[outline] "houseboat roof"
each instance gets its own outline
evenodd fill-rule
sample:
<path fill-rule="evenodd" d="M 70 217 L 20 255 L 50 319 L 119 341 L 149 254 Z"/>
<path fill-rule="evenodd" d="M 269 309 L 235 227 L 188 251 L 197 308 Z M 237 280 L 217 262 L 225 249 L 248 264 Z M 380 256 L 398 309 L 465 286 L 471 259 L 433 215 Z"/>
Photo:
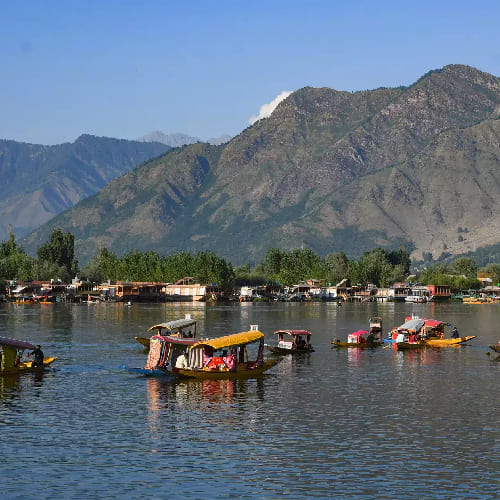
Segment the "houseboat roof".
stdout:
<path fill-rule="evenodd" d="M 10 346 L 23 349 L 34 349 L 37 347 L 36 346 L 28 342 L 2 337 L 0 337 L 0 345 Z"/>
<path fill-rule="evenodd" d="M 283 333 L 293 336 L 303 335 L 306 336 L 311 336 L 311 332 L 310 332 L 306 330 L 278 330 L 274 332 L 274 334 L 278 334 Z"/>
<path fill-rule="evenodd" d="M 252 331 L 248 331 L 229 335 L 209 340 L 205 340 L 197 343 L 190 348 L 204 346 L 208 346 L 214 349 L 219 349 L 251 343 L 264 337 L 264 335 L 261 331 L 253 330 Z"/>
<path fill-rule="evenodd" d="M 160 329 L 162 328 L 170 330 L 190 326 L 196 324 L 196 320 L 190 319 L 178 319 L 180 320 L 176 320 L 172 321 L 151 326 L 148 330 L 149 331 L 153 330 L 154 329 Z"/>

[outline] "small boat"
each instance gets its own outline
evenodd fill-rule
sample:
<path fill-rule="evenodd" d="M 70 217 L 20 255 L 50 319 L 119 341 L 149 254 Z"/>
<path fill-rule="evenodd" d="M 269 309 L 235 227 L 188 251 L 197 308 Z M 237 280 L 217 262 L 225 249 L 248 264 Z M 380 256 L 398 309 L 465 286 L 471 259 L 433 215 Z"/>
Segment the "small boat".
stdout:
<path fill-rule="evenodd" d="M 148 330 L 148 332 L 155 330 L 157 335 L 162 336 L 185 338 L 197 338 L 197 322 L 190 317 L 190 315 L 186 315 L 186 318 L 172 321 L 151 326 Z M 135 340 L 147 348 L 150 346 L 150 337 L 137 337 L 136 335 Z"/>
<path fill-rule="evenodd" d="M 438 348 L 454 346 L 465 343 L 477 336 L 470 336 L 445 338 L 445 326 L 451 326 L 444 322 L 439 320 L 424 318 L 413 315 L 405 318 L 405 323 L 398 327 L 393 328 L 391 333 L 393 341 L 397 349 L 411 349 L 423 347 L 434 347 Z M 458 335 L 458 331 L 453 327 L 453 331 Z"/>
<path fill-rule="evenodd" d="M 495 352 L 500 353 L 500 343 L 497 345 L 489 345 L 489 348 Z"/>
<path fill-rule="evenodd" d="M 154 376 L 170 374 L 179 377 L 202 379 L 226 379 L 255 377 L 265 372 L 277 364 L 282 358 L 276 358 L 268 360 L 264 360 L 264 334 L 256 329 L 208 340 L 176 337 L 168 337 L 156 335 L 151 337 L 150 350 L 147 362 L 143 369 L 132 368 L 128 371 Z M 251 344 L 259 342 L 258 352 L 255 360 L 248 360 L 247 345 Z"/>
<path fill-rule="evenodd" d="M 58 357 L 44 357 L 43 362 L 43 366 L 33 366 L 33 361 L 23 360 L 21 359 L 25 349 L 31 350 L 35 350 L 36 346 L 28 342 L 2 337 L 0 337 L 1 362 L 0 365 L 0 375 L 11 375 L 29 372 L 33 372 L 42 371 L 56 360 Z"/>
<path fill-rule="evenodd" d="M 310 342 L 311 332 L 304 330 L 278 330 L 273 333 L 278 336 L 278 346 L 271 346 L 266 344 L 266 348 L 270 351 L 276 354 L 280 354 L 284 355 L 289 354 L 297 354 L 309 352 L 313 352 L 314 350 Z"/>
<path fill-rule="evenodd" d="M 370 327 L 369 331 L 365 330 L 360 330 L 350 333 L 348 336 L 347 342 L 342 342 L 336 339 L 330 343 L 335 347 L 360 348 L 370 348 L 383 345 L 382 330 L 382 319 L 379 317 L 370 318 Z"/>

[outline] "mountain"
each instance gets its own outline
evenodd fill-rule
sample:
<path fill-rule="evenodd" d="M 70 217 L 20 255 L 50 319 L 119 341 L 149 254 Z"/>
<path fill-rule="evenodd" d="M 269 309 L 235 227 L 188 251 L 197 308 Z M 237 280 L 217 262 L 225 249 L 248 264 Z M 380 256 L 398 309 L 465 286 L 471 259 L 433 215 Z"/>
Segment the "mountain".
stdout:
<path fill-rule="evenodd" d="M 203 141 L 201 139 L 181 133 L 174 133 L 166 134 L 160 131 L 153 131 L 138 139 L 139 141 L 148 142 L 159 142 L 172 147 L 178 147 L 199 142 L 207 142 L 213 145 L 219 145 L 227 142 L 231 139 L 230 135 L 226 134 Z"/>
<path fill-rule="evenodd" d="M 174 133 L 166 134 L 160 131 L 153 131 L 138 139 L 138 140 L 142 142 L 158 142 L 166 145 L 170 147 L 177 147 L 192 144 L 197 142 L 201 142 L 199 138 L 193 137 L 186 134 L 180 133 Z"/>
<path fill-rule="evenodd" d="M 210 249 L 230 259 L 235 264 L 260 261 L 269 247 L 288 249 L 308 246 L 321 255 L 335 251 L 345 251 L 351 258 L 377 246 L 393 248 L 404 242 L 417 258 L 430 251 L 436 259 L 443 253 L 462 254 L 480 246 L 493 245 L 500 241 L 500 79 L 468 66 L 451 65 L 428 73 L 408 87 L 386 88 L 351 93 L 325 88 L 301 88 L 280 103 L 269 118 L 260 120 L 227 143 L 219 146 L 199 143 L 176 149 L 112 182 L 94 197 L 88 198 L 30 235 L 25 244 L 34 248 L 47 239 L 53 226 L 69 230 L 75 235 L 77 251 L 83 260 L 103 245 L 120 254 L 130 249 L 153 250 L 164 253 L 180 250 Z"/>
<path fill-rule="evenodd" d="M 68 143 L 52 146 L 30 144 L 7 140 L 0 140 L 0 175 L 2 179 L 0 186 L 0 240 L 5 240 L 8 236 L 8 226 L 12 225 L 16 237 L 23 236 L 85 198 L 96 193 L 112 180 L 131 170 L 140 164 L 166 152 L 169 148 L 163 144 L 155 143 L 151 144 L 86 135 L 82 135 L 73 143 Z"/>

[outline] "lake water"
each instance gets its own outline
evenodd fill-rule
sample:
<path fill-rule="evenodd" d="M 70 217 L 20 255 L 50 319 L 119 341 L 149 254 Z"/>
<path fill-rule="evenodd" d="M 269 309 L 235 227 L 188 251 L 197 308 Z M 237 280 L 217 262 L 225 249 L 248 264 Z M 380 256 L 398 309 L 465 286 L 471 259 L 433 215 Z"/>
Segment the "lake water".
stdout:
<path fill-rule="evenodd" d="M 500 305 L 424 304 L 349 304 L 339 307 L 333 303 L 151 304 L 110 304 L 0 305 L 0 335 L 40 343 L 46 355 L 58 355 L 54 368 L 44 373 L 0 378 L 0 498 L 76 498 L 216 498 L 499 499 L 500 362 L 487 355 L 489 345 L 500 340 Z M 256 323 L 271 344 L 274 330 L 285 327 L 311 330 L 315 352 L 297 358 L 288 357 L 262 378 L 234 381 L 176 381 L 141 377 L 121 369 L 123 365 L 143 367 L 146 356 L 133 336 L 146 336 L 146 329 L 153 324 L 183 317 L 188 312 L 197 321 L 200 335 L 212 337 L 242 331 Z M 370 316 L 382 316 L 386 333 L 412 312 L 457 325 L 461 335 L 478 335 L 466 347 L 399 352 L 387 347 L 370 350 L 331 349 L 332 338 L 346 339 L 349 332 L 367 328 Z"/>

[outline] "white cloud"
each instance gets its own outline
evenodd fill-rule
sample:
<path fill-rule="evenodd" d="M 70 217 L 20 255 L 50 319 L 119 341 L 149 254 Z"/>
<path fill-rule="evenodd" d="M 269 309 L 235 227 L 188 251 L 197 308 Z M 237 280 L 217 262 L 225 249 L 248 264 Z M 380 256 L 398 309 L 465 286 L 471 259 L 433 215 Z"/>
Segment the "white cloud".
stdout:
<path fill-rule="evenodd" d="M 289 96 L 293 92 L 289 91 L 283 91 L 269 103 L 262 105 L 260 108 L 259 114 L 257 116 L 253 116 L 247 121 L 252 125 L 257 121 L 263 118 L 269 117 L 279 103 Z"/>

